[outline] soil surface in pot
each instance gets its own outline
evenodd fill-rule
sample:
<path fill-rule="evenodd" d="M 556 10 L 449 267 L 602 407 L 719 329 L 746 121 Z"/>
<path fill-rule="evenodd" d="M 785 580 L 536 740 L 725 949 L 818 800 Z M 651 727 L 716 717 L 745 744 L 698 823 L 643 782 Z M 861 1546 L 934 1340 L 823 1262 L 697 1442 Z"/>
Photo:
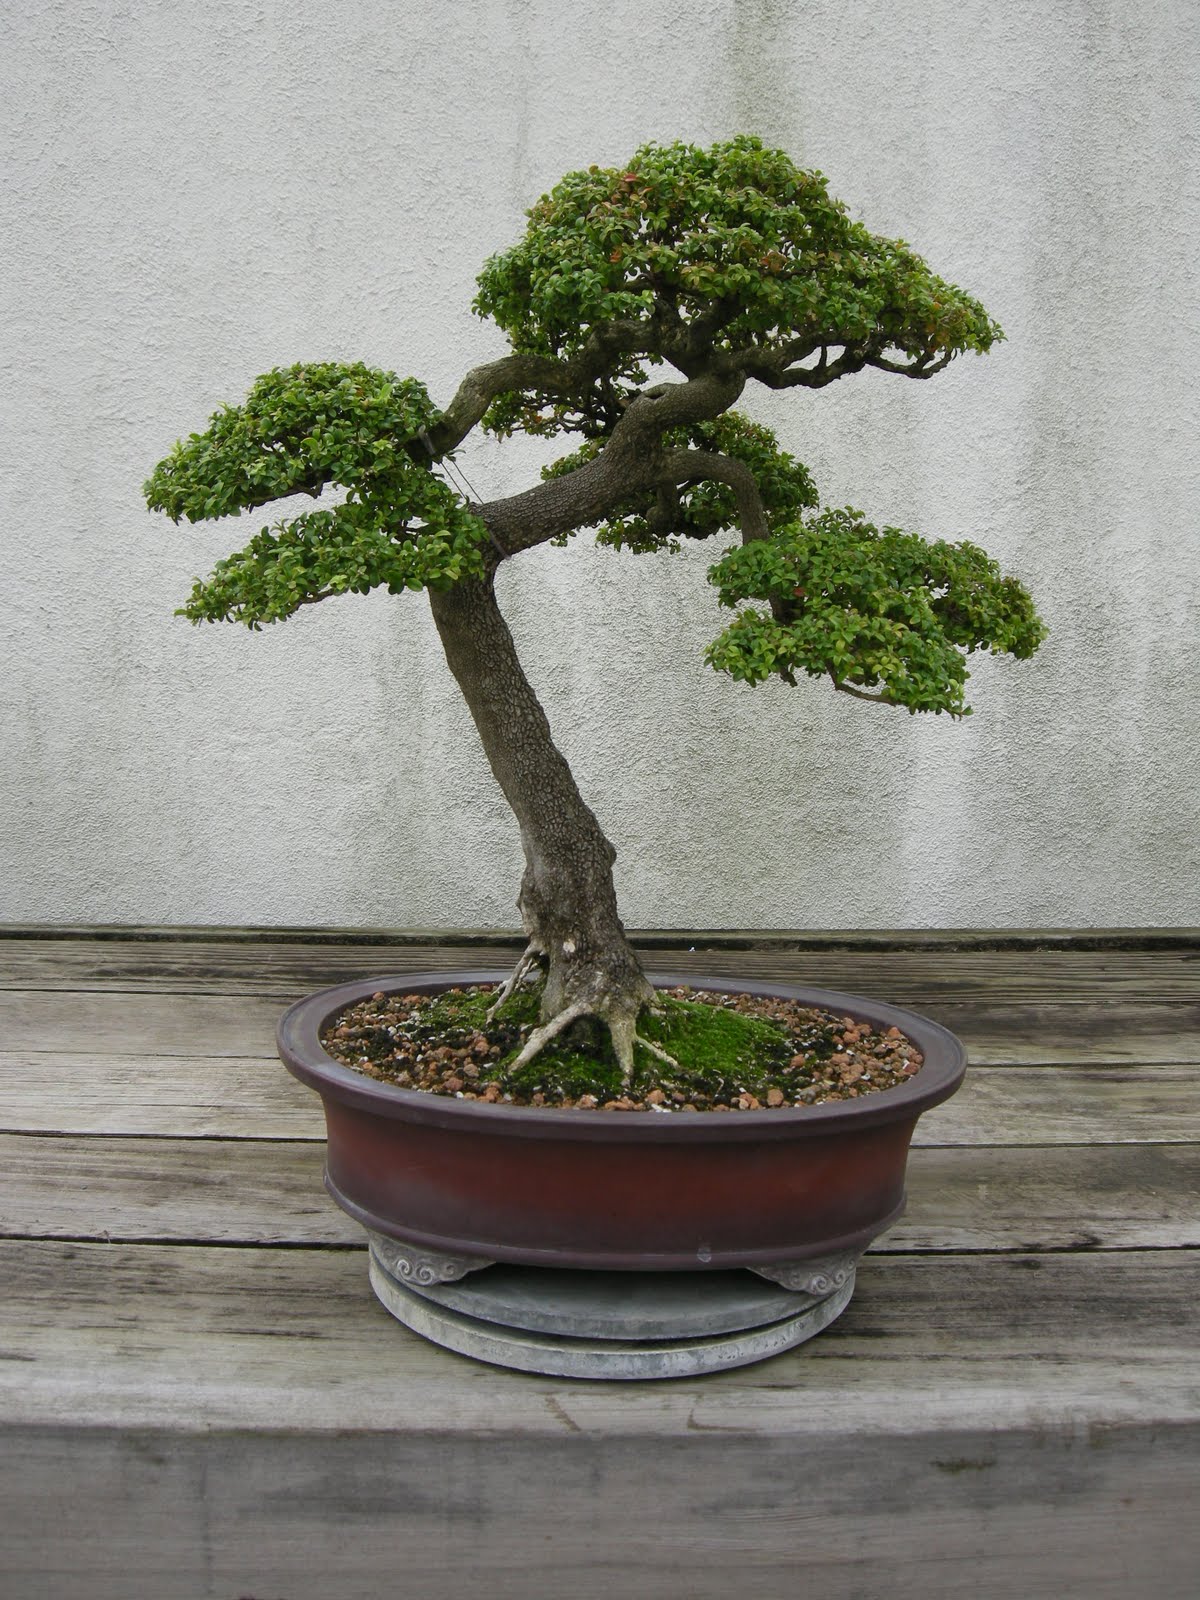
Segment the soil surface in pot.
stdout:
<path fill-rule="evenodd" d="M 895 1027 L 879 1032 L 863 1022 L 781 998 L 676 988 L 659 991 L 659 1014 L 642 1014 L 640 1032 L 679 1064 L 675 1068 L 639 1045 L 632 1084 L 625 1089 L 605 1028 L 583 1018 L 518 1070 L 511 1065 L 538 1017 L 539 986 L 518 990 L 488 1022 L 496 985 L 480 984 L 431 994 L 378 994 L 339 1013 L 322 1032 L 322 1047 L 338 1062 L 368 1076 L 414 1090 L 467 1100 L 561 1109 L 641 1111 L 662 1113 L 796 1108 L 884 1091 L 908 1080 L 923 1065 L 920 1050 Z"/>

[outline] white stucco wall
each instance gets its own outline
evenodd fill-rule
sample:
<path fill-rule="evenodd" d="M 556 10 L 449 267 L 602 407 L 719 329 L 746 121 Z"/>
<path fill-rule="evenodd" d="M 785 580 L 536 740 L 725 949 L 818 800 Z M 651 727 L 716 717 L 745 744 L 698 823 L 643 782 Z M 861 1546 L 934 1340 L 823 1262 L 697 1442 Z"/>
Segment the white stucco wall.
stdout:
<path fill-rule="evenodd" d="M 3 124 L 3 579 L 0 921 L 512 926 L 520 846 L 438 650 L 423 596 L 346 598 L 257 635 L 173 618 L 193 578 L 262 522 L 177 529 L 143 509 L 139 485 L 170 445 L 267 368 L 303 359 L 357 359 L 419 376 L 444 400 L 465 368 L 502 350 L 502 338 L 468 311 L 478 265 L 520 233 L 525 208 L 566 169 L 623 160 L 640 142 L 756 132 L 817 168 L 869 227 L 905 237 L 944 275 L 977 293 L 1009 334 L 990 358 L 964 358 L 928 385 L 869 372 L 822 391 L 748 400 L 812 469 L 826 499 L 936 536 L 977 539 L 1034 589 L 1053 634 L 1032 663 L 981 662 L 966 724 L 860 705 L 816 683 L 746 690 L 704 668 L 699 653 L 722 621 L 703 575 L 716 550 L 640 560 L 577 544 L 511 562 L 501 596 L 561 742 L 616 845 L 624 915 L 633 926 L 812 928 L 1166 925 L 1200 922 L 1197 401 L 1200 220 L 1194 87 L 1200 64 L 1200 11 L 1191 0 L 664 0 L 343 0 L 27 0 L 0 18 Z M 467 476 L 487 496 L 525 484 L 538 452 L 482 441 L 463 454 Z"/>

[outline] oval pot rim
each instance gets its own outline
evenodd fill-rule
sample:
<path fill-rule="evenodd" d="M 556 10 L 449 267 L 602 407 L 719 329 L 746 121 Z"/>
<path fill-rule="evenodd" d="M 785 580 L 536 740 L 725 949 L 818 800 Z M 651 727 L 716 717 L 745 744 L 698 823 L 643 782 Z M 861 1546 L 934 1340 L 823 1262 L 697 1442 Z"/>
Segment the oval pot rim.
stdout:
<path fill-rule="evenodd" d="M 614 1143 L 698 1143 L 748 1140 L 820 1138 L 916 1118 L 956 1092 L 968 1064 L 966 1048 L 950 1030 L 917 1012 L 854 994 L 791 983 L 709 971 L 685 974 L 647 971 L 649 982 L 659 989 L 679 986 L 784 998 L 886 1026 L 896 1026 L 921 1049 L 925 1059 L 921 1070 L 904 1084 L 855 1099 L 802 1107 L 739 1111 L 723 1115 L 710 1112 L 658 1114 L 646 1111 L 595 1111 L 493 1104 L 441 1096 L 371 1079 L 334 1060 L 320 1044 L 320 1031 L 337 1012 L 378 992 L 429 992 L 477 983 L 500 983 L 510 974 L 505 970 L 425 969 L 351 981 L 315 991 L 288 1007 L 277 1028 L 278 1054 L 290 1072 L 307 1085 L 361 1111 L 408 1122 L 506 1137 L 568 1139 Z"/>

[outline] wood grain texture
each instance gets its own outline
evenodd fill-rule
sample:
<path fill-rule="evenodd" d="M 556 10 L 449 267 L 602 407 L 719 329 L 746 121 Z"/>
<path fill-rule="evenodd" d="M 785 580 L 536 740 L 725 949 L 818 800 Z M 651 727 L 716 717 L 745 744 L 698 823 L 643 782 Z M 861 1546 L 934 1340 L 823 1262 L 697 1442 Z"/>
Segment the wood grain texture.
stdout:
<path fill-rule="evenodd" d="M 660 969 L 766 977 L 872 994 L 906 1005 L 928 1000 L 1030 1003 L 1118 1004 L 1143 997 L 1151 987 L 1157 1000 L 1200 1003 L 1200 948 L 1171 951 L 915 950 L 822 949 L 799 951 L 769 945 L 752 950 L 643 948 L 647 964 Z M 414 944 L 400 947 L 363 944 L 309 946 L 261 941 L 251 943 L 11 939 L 0 941 L 0 988 L 69 990 L 104 989 L 266 995 L 286 1002 L 314 989 L 373 973 L 506 966 L 513 953 L 503 947 Z"/>
<path fill-rule="evenodd" d="M 472 1594 L 499 1600 L 727 1600 L 731 1594 L 778 1600 L 816 1592 L 827 1600 L 949 1600 L 1052 1596 L 1066 1600 L 1195 1600 L 1196 1425 L 1165 1424 L 1038 1433 L 970 1428 L 927 1438 L 751 1439 L 697 1431 L 687 1438 L 485 1435 L 472 1440 L 371 1429 L 325 1437 L 234 1426 L 208 1435 L 171 1429 L 14 1428 L 0 1481 L 9 1520 L 0 1544 L 4 1600 L 338 1600 L 460 1600 Z"/>
<path fill-rule="evenodd" d="M 8 1050 L 156 1056 L 273 1056 L 275 1031 L 283 1006 L 279 1000 L 259 995 L 97 991 L 76 994 L 67 1004 L 58 990 L 0 990 L 0 1038 Z M 1044 1003 L 1022 1005 L 936 1002 L 923 1002 L 919 1009 L 962 1037 L 973 1063 L 983 1065 L 1200 1063 L 1200 1004 L 1141 1001 L 1109 1006 Z"/>
<path fill-rule="evenodd" d="M 237 1595 L 375 1600 L 382 1593 L 447 1600 L 475 1591 L 512 1600 L 628 1595 L 631 1600 L 724 1600 L 731 1590 L 784 1599 L 801 1586 L 841 1600 L 913 1593 L 932 1597 L 1045 1595 L 1192 1600 L 1194 1495 L 1200 1487 L 1199 1258 L 1195 1253 L 874 1261 L 846 1315 L 815 1343 L 739 1373 L 662 1385 L 592 1385 L 500 1372 L 460 1361 L 400 1328 L 369 1298 L 361 1256 L 343 1252 L 0 1244 L 6 1300 L 0 1386 L 8 1447 L 0 1457 L 0 1594 L 73 1600 L 180 1600 Z"/>
<path fill-rule="evenodd" d="M 0 1236 L 77 1239 L 211 1241 L 226 1244 L 359 1244 L 357 1225 L 325 1199 L 321 1186 L 323 1150 L 319 1143 L 7 1135 L 0 1138 Z M 908 1172 L 909 1211 L 875 1247 L 886 1251 L 1119 1249 L 1200 1245 L 1200 1145 L 1157 1145 L 1063 1147 L 1050 1152 L 1022 1147 L 934 1148 L 913 1151 Z"/>
<path fill-rule="evenodd" d="M 851 1307 L 820 1339 L 757 1367 L 670 1384 L 587 1384 L 493 1370 L 430 1346 L 389 1318 L 369 1292 L 361 1232 L 323 1196 L 320 1106 L 275 1060 L 274 1027 L 284 1002 L 347 976 L 436 966 L 503 967 L 508 951 L 195 935 L 181 939 L 0 939 L 0 1184 L 0 1600 L 463 1600 L 618 1600 L 784 1600 L 812 1590 L 827 1600 L 1012 1600 L 1194 1600 L 1200 1568 L 1200 949 L 986 949 L 968 937 L 881 950 L 827 946 L 660 953 L 659 967 L 774 976 L 880 995 L 939 1018 L 965 1037 L 974 1064 L 962 1093 L 922 1119 L 909 1170 L 909 1212 L 865 1259 Z"/>
<path fill-rule="evenodd" d="M 677 1437 L 706 1433 L 762 1438 L 935 1433 L 947 1425 L 1064 1427 L 1200 1420 L 1200 1251 L 990 1255 L 870 1255 L 851 1306 L 821 1338 L 755 1367 L 663 1384 L 607 1384 L 498 1372 L 431 1345 L 392 1320 L 370 1295 L 364 1251 L 42 1242 L 0 1240 L 0 1268 L 6 1285 L 0 1367 L 3 1416 L 12 1423 L 202 1428 L 255 1425 L 296 1433 L 382 1428 L 472 1436 L 503 1431 L 548 1438 L 577 1433 Z"/>
<path fill-rule="evenodd" d="M 0 1132 L 174 1136 L 180 1138 L 324 1139 L 324 1122 L 319 1097 L 302 1086 L 272 1057 L 207 1057 L 0 1051 Z M 971 1068 L 959 1094 L 920 1120 L 915 1145 L 1175 1143 L 1200 1142 L 1200 1069 L 1188 1066 L 1131 1065 L 1116 1067 Z"/>

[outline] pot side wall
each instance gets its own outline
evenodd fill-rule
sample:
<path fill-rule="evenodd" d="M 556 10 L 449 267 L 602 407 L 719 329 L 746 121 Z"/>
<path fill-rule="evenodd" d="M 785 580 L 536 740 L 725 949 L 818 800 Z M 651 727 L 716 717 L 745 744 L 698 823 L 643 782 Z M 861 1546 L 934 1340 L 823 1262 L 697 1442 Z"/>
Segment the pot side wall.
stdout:
<path fill-rule="evenodd" d="M 340 1205 L 373 1229 L 440 1252 L 554 1266 L 695 1270 L 795 1259 L 863 1246 L 896 1219 L 903 1207 L 905 1162 L 916 1116 L 893 1125 L 793 1142 L 774 1138 L 761 1141 L 617 1144 L 575 1140 L 568 1133 L 532 1139 L 449 1130 L 372 1116 L 324 1096 L 329 1136 L 326 1182 Z"/>

